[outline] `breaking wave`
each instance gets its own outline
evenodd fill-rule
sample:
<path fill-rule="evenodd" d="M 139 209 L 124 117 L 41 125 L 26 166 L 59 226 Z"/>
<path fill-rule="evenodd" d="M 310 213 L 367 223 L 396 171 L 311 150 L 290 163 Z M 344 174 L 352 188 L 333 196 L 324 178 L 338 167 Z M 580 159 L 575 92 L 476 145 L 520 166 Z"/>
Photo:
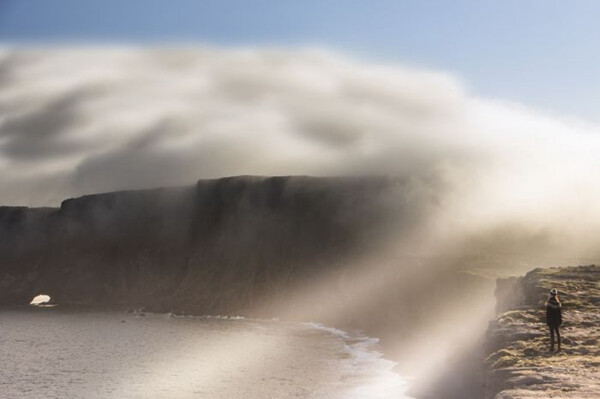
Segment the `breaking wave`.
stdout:
<path fill-rule="evenodd" d="M 409 398 L 406 394 L 408 387 L 407 380 L 392 370 L 398 363 L 384 358 L 378 347 L 379 339 L 366 336 L 359 333 L 351 333 L 317 323 L 304 323 L 307 327 L 328 332 L 346 341 L 345 349 L 351 355 L 348 367 L 355 377 L 359 384 L 344 395 L 344 399 L 366 399 Z"/>

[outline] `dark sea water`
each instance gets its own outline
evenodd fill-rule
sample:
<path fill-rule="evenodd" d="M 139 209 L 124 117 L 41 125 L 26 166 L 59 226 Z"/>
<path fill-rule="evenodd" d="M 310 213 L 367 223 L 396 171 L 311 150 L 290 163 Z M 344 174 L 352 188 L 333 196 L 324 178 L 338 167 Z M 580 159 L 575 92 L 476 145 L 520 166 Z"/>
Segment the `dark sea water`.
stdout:
<path fill-rule="evenodd" d="M 390 371 L 393 363 L 383 359 L 376 350 L 376 340 L 351 336 L 341 331 L 310 324 L 236 318 L 190 317 L 59 307 L 50 308 L 35 307 L 0 309 L 0 398 L 282 398 L 403 398 L 404 382 Z"/>

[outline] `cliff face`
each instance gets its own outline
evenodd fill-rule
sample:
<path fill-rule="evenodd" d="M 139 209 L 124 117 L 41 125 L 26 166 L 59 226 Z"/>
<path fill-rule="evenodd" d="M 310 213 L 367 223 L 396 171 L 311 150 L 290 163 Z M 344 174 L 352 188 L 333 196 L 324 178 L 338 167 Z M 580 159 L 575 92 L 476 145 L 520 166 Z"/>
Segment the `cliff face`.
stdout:
<path fill-rule="evenodd" d="M 588 266 L 536 269 L 519 278 L 499 280 L 496 291 L 499 314 L 491 324 L 487 334 L 488 356 L 485 362 L 487 367 L 486 398 L 504 399 L 515 398 L 600 398 L 600 313 L 598 309 L 600 302 L 600 266 Z M 562 353 L 549 352 L 549 334 L 545 319 L 545 303 L 550 288 L 557 288 L 563 306 Z"/>
<path fill-rule="evenodd" d="M 229 313 L 245 314 L 282 289 L 289 288 L 326 268 L 335 268 L 348 257 L 366 250 L 378 241 L 378 234 L 390 226 L 390 210 L 405 223 L 410 224 L 411 215 L 402 215 L 401 181 L 383 178 L 235 177 L 197 182 L 197 186 L 100 194 L 65 200 L 59 209 L 32 209 L 17 207 L 0 207 L 0 304 L 26 304 L 38 293 L 50 294 L 57 303 L 101 304 L 141 304 L 159 309 L 218 314 Z"/>

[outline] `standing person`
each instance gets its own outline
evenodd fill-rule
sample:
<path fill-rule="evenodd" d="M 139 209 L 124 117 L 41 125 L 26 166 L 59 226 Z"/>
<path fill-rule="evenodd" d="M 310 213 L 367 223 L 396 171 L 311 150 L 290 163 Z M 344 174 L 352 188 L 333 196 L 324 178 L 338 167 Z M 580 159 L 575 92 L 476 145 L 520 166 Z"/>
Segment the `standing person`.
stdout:
<path fill-rule="evenodd" d="M 546 308 L 547 324 L 550 330 L 551 346 L 550 351 L 554 352 L 555 334 L 556 332 L 558 347 L 556 352 L 561 352 L 561 338 L 559 330 L 559 327 L 562 323 L 562 319 L 561 304 L 558 297 L 558 293 L 556 289 L 552 289 L 550 292 L 549 298 L 546 304 Z"/>

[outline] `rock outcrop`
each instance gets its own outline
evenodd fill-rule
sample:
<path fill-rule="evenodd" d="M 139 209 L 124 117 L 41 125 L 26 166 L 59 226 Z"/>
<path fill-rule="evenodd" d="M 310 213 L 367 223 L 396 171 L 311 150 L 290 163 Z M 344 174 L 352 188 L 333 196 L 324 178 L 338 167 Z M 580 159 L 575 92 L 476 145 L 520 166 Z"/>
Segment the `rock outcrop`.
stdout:
<path fill-rule="evenodd" d="M 487 332 L 488 356 L 485 362 L 487 369 L 486 390 L 485 397 L 490 399 L 561 398 L 600 398 L 600 266 L 588 266 L 536 269 L 522 277 L 499 280 L 496 293 L 498 302 L 497 309 L 499 313 Z M 563 307 L 562 352 L 549 352 L 549 333 L 545 321 L 545 304 L 550 288 L 557 288 Z"/>

